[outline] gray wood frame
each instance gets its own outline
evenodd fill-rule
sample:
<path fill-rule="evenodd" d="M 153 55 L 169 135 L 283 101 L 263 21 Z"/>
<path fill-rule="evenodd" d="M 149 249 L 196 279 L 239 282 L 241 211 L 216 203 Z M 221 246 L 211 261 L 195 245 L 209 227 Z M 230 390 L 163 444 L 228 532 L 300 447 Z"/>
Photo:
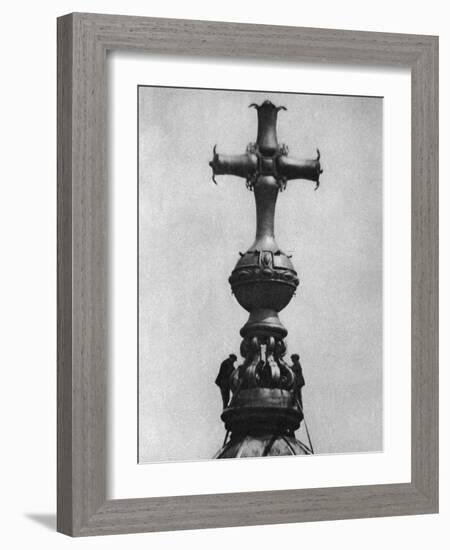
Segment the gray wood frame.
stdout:
<path fill-rule="evenodd" d="M 433 513 L 438 511 L 438 76 L 438 37 L 166 19 L 75 13 L 58 18 L 58 481 L 57 530 L 73 536 L 281 523 L 397 515 Z M 106 52 L 113 49 L 132 49 L 142 52 L 256 58 L 261 59 L 400 66 L 410 67 L 412 75 L 412 274 L 412 482 L 399 484 L 117 500 L 107 500 L 106 405 L 108 321 L 107 262 L 108 238 L 108 188 L 105 141 L 106 103 Z"/>

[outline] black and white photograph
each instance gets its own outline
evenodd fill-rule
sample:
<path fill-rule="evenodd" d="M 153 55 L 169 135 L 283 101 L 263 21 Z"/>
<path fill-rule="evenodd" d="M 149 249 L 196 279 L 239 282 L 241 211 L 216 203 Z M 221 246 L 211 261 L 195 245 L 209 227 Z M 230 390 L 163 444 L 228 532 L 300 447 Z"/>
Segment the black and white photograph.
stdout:
<path fill-rule="evenodd" d="M 6 550 L 179 550 L 274 550 L 281 546 L 319 550 L 388 550 L 399 543 L 409 550 L 447 549 L 450 518 L 450 400 L 445 392 L 450 385 L 450 285 L 450 167 L 444 152 L 449 150 L 450 32 L 447 3 L 436 0 L 404 3 L 380 0 L 372 5 L 357 0 L 300 2 L 91 0 L 15 1 L 2 4 L 2 85 L 0 89 L 2 153 L 2 391 L 2 547 Z"/>
<path fill-rule="evenodd" d="M 138 86 L 138 460 L 140 464 L 234 458 L 383 452 L 383 97 L 149 86 Z"/>

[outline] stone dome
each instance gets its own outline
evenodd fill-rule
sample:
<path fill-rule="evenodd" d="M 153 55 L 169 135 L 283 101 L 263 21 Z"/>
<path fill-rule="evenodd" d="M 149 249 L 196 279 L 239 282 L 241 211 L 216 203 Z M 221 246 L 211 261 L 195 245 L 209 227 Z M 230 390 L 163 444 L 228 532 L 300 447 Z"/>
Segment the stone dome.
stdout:
<path fill-rule="evenodd" d="M 218 459 L 227 458 L 243 458 L 273 456 L 300 455 L 307 455 L 312 454 L 309 448 L 291 435 L 276 434 L 266 434 L 264 435 L 252 435 L 233 437 L 221 448 L 214 458 Z"/>

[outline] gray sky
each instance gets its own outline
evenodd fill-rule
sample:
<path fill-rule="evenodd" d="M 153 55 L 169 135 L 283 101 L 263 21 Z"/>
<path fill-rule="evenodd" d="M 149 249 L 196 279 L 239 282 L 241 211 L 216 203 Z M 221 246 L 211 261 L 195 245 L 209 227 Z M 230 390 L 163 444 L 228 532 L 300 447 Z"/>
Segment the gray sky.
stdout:
<path fill-rule="evenodd" d="M 217 176 L 219 186 L 212 184 L 209 163 L 215 143 L 219 153 L 243 153 L 248 143 L 256 139 L 257 120 L 256 111 L 247 105 L 268 99 L 289 109 L 278 114 L 279 143 L 286 143 L 293 157 L 314 158 L 318 146 L 324 171 L 318 192 L 310 181 L 292 181 L 278 197 L 275 222 L 276 239 L 281 249 L 290 255 L 301 280 L 296 295 L 279 316 L 289 332 L 287 339 L 288 354 L 300 354 L 306 382 L 303 394 L 305 412 L 316 453 L 340 453 L 382 450 L 382 99 L 376 98 L 140 87 L 139 100 L 139 462 L 208 459 L 220 448 L 224 437 L 220 393 L 214 382 L 221 361 L 232 352 L 239 356 L 240 329 L 249 315 L 234 300 L 227 280 L 241 252 L 253 243 L 255 228 L 254 196 L 246 189 L 244 180 L 230 176 Z M 303 427 L 296 436 L 305 441 Z"/>

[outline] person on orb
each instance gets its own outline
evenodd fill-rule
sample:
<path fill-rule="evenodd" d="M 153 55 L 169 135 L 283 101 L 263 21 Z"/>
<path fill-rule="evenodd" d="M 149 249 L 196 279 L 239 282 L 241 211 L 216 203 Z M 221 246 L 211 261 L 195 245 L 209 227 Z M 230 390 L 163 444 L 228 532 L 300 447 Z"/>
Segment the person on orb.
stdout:
<path fill-rule="evenodd" d="M 291 356 L 292 364 L 291 368 L 295 375 L 294 396 L 298 401 L 303 411 L 302 389 L 305 385 L 305 381 L 303 375 L 302 368 L 300 363 L 300 359 L 298 354 L 292 354 Z"/>
<path fill-rule="evenodd" d="M 219 372 L 217 377 L 215 383 L 220 389 L 223 402 L 223 408 L 225 409 L 229 403 L 230 393 L 230 378 L 235 369 L 234 364 L 237 359 L 236 355 L 230 354 L 228 358 L 221 363 Z"/>

